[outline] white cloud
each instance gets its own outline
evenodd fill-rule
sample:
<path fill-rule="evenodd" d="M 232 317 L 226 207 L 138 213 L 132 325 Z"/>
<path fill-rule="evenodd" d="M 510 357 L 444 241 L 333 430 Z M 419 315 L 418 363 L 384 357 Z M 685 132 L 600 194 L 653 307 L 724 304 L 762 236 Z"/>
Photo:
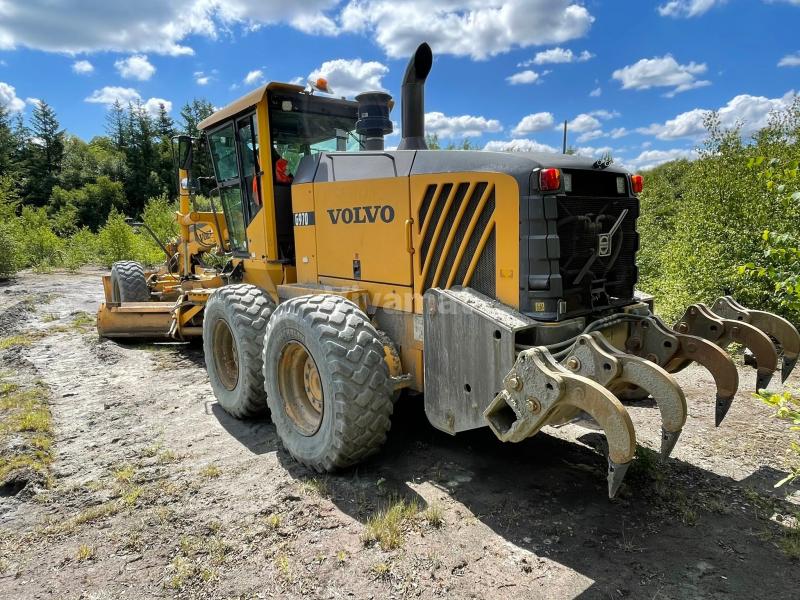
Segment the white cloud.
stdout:
<path fill-rule="evenodd" d="M 484 59 L 516 48 L 540 44 L 559 43 L 584 36 L 595 19 L 584 6 L 571 0 L 450 0 L 435 3 L 424 0 L 350 0 L 340 14 L 342 31 L 370 34 L 390 57 L 397 58 L 409 56 L 420 42 L 428 41 L 435 53 Z"/>
<path fill-rule="evenodd" d="M 143 105 L 145 110 L 152 116 L 154 117 L 158 116 L 160 109 L 160 105 L 163 104 L 166 111 L 168 113 L 172 111 L 172 102 L 166 99 L 153 97 L 148 99 Z"/>
<path fill-rule="evenodd" d="M 123 106 L 141 99 L 141 96 L 136 89 L 116 86 L 105 86 L 103 88 L 93 91 L 91 95 L 85 99 L 85 102 L 103 104 L 109 106 L 118 101 Z"/>
<path fill-rule="evenodd" d="M 632 171 L 640 171 L 650 169 L 667 162 L 679 159 L 687 159 L 692 160 L 697 158 L 697 154 L 694 150 L 680 149 L 672 149 L 668 150 L 645 150 L 636 157 L 632 159 L 622 161 L 624 167 Z"/>
<path fill-rule="evenodd" d="M 590 131 L 601 128 L 601 123 L 595 116 L 585 113 L 580 114 L 568 123 L 568 130 L 579 133 Z"/>
<path fill-rule="evenodd" d="M 578 54 L 573 53 L 572 49 L 564 49 L 560 47 L 556 47 L 544 51 L 538 52 L 533 59 L 522 63 L 518 66 L 526 67 L 532 64 L 540 65 L 547 64 L 554 64 L 578 62 L 583 62 L 589 60 L 595 55 L 586 50 Z"/>
<path fill-rule="evenodd" d="M 94 72 L 94 67 L 90 61 L 86 60 L 79 60 L 74 62 L 72 66 L 72 70 L 77 74 L 86 75 L 90 74 Z"/>
<path fill-rule="evenodd" d="M 386 65 L 376 61 L 369 61 L 365 62 L 360 59 L 337 59 L 323 62 L 321 66 L 311 72 L 307 78 L 313 81 L 321 77 L 326 79 L 333 92 L 338 96 L 345 96 L 350 97 L 366 91 L 381 91 L 385 89 L 381 80 L 388 73 L 389 69 Z"/>
<path fill-rule="evenodd" d="M 604 109 L 599 109 L 590 112 L 589 115 L 597 117 L 603 120 L 607 120 L 615 118 L 620 116 L 620 113 L 617 111 L 611 111 Z"/>
<path fill-rule="evenodd" d="M 595 87 L 589 94 L 590 97 L 597 97 L 601 96 L 602 92 L 602 88 L 600 87 Z"/>
<path fill-rule="evenodd" d="M 560 151 L 554 147 L 529 139 L 513 139 L 508 141 L 496 140 L 489 141 L 482 149 L 486 151 L 505 152 L 546 152 L 555 153 Z"/>
<path fill-rule="evenodd" d="M 249 86 L 261 85 L 264 81 L 264 75 L 263 70 L 259 69 L 249 71 L 243 79 L 243 84 Z"/>
<path fill-rule="evenodd" d="M 640 60 L 634 64 L 626 66 L 613 72 L 612 77 L 621 82 L 623 89 L 645 90 L 655 87 L 664 87 L 673 88 L 665 96 L 671 97 L 678 93 L 700 87 L 710 85 L 710 81 L 697 79 L 697 76 L 706 72 L 707 68 L 705 63 L 700 64 L 693 62 L 684 65 L 680 64 L 668 53 L 666 56 Z"/>
<path fill-rule="evenodd" d="M 123 78 L 128 79 L 133 79 L 141 81 L 146 81 L 150 79 L 157 70 L 149 61 L 146 55 L 133 55 L 127 58 L 115 61 L 114 66 Z"/>
<path fill-rule="evenodd" d="M 194 74 L 195 81 L 197 85 L 204 86 L 209 84 L 211 80 L 211 76 L 202 71 L 195 71 Z"/>
<path fill-rule="evenodd" d="M 591 157 L 591 158 L 600 157 L 612 153 L 612 148 L 609 146 L 598 147 L 588 146 L 583 146 L 575 148 L 575 154 L 580 156 Z"/>
<path fill-rule="evenodd" d="M 613 128 L 609 134 L 612 139 L 617 139 L 625 136 L 630 133 L 625 127 Z"/>
<path fill-rule="evenodd" d="M 539 74 L 534 71 L 530 70 L 526 70 L 513 74 L 505 79 L 512 85 L 528 84 L 535 83 L 539 78 Z"/>
<path fill-rule="evenodd" d="M 72 54 L 103 51 L 189 55 L 194 51 L 182 43 L 188 36 L 199 35 L 214 39 L 223 31 L 229 31 L 235 26 L 254 29 L 263 24 L 288 23 L 304 31 L 326 32 L 319 15 L 337 5 L 337 0 L 305 0 L 301 2 L 287 2 L 283 0 L 174 0 L 142 0 L 109 4 L 108 0 L 59 1 L 45 0 L 27 0 L 23 2 L 1 2 L 0 49 L 25 47 L 46 51 Z"/>
<path fill-rule="evenodd" d="M 4 82 L 0 82 L 0 106 L 3 106 L 8 112 L 18 112 L 23 110 L 25 106 L 25 102 L 21 99 L 17 97 L 15 88 L 9 84 Z"/>
<path fill-rule="evenodd" d="M 681 17 L 685 18 L 689 18 L 702 15 L 708 11 L 716 5 L 724 4 L 727 0 L 671 0 L 658 7 L 658 11 L 661 16 L 667 16 L 677 18 Z"/>
<path fill-rule="evenodd" d="M 588 141 L 602 137 L 606 135 L 601 129 L 594 129 L 596 130 L 591 130 L 581 134 L 576 140 L 580 143 L 584 143 Z"/>
<path fill-rule="evenodd" d="M 541 112 L 528 115 L 522 118 L 518 124 L 512 129 L 512 135 L 521 136 L 535 132 L 551 128 L 554 122 L 554 117 L 552 113 L 548 112 Z"/>
<path fill-rule="evenodd" d="M 800 51 L 792 54 L 788 54 L 781 58 L 777 65 L 780 67 L 795 67 L 800 66 Z M 797 1 L 800 3 L 800 0 Z"/>
<path fill-rule="evenodd" d="M 789 107 L 795 96 L 795 91 L 791 90 L 782 97 L 772 99 L 761 96 L 755 96 L 744 94 L 736 96 L 718 110 L 721 123 L 723 127 L 732 127 L 741 122 L 743 135 L 750 134 L 766 126 L 771 112 Z M 637 129 L 638 133 L 653 135 L 662 140 L 670 140 L 682 138 L 701 138 L 705 133 L 703 121 L 709 110 L 696 108 L 678 115 L 662 124 L 655 123 L 647 127 Z"/>
<path fill-rule="evenodd" d="M 315 13 L 301 14 L 291 20 L 291 25 L 302 32 L 312 35 L 326 35 L 333 36 L 338 33 L 338 27 L 335 21 L 329 17 L 321 13 Z"/>
<path fill-rule="evenodd" d="M 503 129 L 500 121 L 493 119 L 488 119 L 482 116 L 463 115 L 457 116 L 447 116 L 440 112 L 430 112 L 425 114 L 425 133 L 435 134 L 444 139 L 478 137 L 485 133 L 499 132 Z"/>

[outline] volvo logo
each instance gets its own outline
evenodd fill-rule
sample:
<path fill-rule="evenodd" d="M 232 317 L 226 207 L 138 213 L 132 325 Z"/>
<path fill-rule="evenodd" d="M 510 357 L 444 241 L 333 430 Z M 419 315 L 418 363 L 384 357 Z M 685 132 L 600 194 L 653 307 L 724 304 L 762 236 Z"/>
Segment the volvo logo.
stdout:
<path fill-rule="evenodd" d="M 351 208 L 346 208 L 328 209 L 327 212 L 332 224 L 336 225 L 340 222 L 346 224 L 357 223 L 355 224 L 368 223 L 374 223 L 379 220 L 387 224 L 392 222 L 395 217 L 395 209 L 390 205 L 373 205 L 369 206 L 359 206 Z"/>

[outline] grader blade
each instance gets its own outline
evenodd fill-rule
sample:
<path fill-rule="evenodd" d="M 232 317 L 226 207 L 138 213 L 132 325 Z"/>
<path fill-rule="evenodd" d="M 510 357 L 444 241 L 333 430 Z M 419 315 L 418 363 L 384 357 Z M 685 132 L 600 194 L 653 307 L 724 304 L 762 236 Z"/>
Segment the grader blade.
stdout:
<path fill-rule="evenodd" d="M 688 307 L 684 315 L 675 326 L 676 331 L 701 337 L 724 349 L 733 342 L 738 342 L 751 351 L 755 358 L 757 367 L 756 390 L 766 388 L 777 366 L 777 352 L 770 338 L 763 332 L 754 326 L 744 322 L 718 317 L 704 304 L 698 303 Z"/>
<path fill-rule="evenodd" d="M 660 450 L 662 458 L 668 457 L 677 442 L 687 417 L 687 407 L 684 393 L 672 376 L 659 366 L 642 358 L 619 351 L 598 332 L 579 336 L 570 353 L 562 363 L 570 371 L 593 380 L 613 392 L 629 385 L 640 387 L 653 397 L 659 409 L 662 421 Z"/>
<path fill-rule="evenodd" d="M 744 307 L 729 296 L 723 296 L 716 300 L 711 309 L 713 313 L 726 319 L 741 321 L 752 325 L 778 341 L 783 352 L 781 375 L 782 383 L 786 380 L 796 365 L 800 351 L 800 333 L 789 321 L 775 314 L 765 311 L 751 310 Z"/>
<path fill-rule="evenodd" d="M 626 348 L 631 353 L 656 363 L 670 373 L 678 372 L 693 361 L 707 369 L 714 379 L 717 390 L 715 402 L 715 425 L 719 426 L 729 411 L 738 388 L 738 372 L 734 363 L 730 356 L 718 346 L 700 337 L 671 330 L 658 317 L 652 316 L 645 319 L 634 321 L 631 325 L 631 329 Z"/>
<path fill-rule="evenodd" d="M 521 352 L 512 368 L 504 379 L 504 389 L 497 395 L 483 413 L 494 434 L 502 441 L 518 442 L 539 432 L 544 425 L 565 422 L 584 410 L 604 429 L 608 446 L 608 492 L 610 499 L 615 496 L 623 480 L 629 464 L 635 454 L 636 444 L 634 428 L 628 412 L 614 395 L 598 383 L 573 373 L 562 366 L 543 348 L 536 347 Z"/>

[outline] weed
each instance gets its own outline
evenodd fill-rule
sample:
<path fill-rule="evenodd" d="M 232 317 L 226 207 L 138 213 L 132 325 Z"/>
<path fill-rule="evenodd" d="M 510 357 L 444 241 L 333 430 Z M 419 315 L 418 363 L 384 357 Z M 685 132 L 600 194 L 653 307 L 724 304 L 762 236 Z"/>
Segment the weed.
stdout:
<path fill-rule="evenodd" d="M 72 326 L 77 329 L 83 329 L 95 326 L 96 322 L 95 317 L 84 311 L 80 311 L 73 316 L 72 322 Z"/>
<path fill-rule="evenodd" d="M 126 465 L 114 471 L 113 474 L 114 478 L 118 483 L 127 484 L 131 483 L 136 473 L 135 467 L 131 465 Z"/>
<path fill-rule="evenodd" d="M 137 502 L 141 495 L 143 494 L 144 490 L 141 486 L 132 486 L 122 497 L 125 504 L 129 507 L 133 507 Z"/>
<path fill-rule="evenodd" d="M 174 451 L 170 450 L 166 450 L 158 454 L 157 462 L 160 464 L 167 464 L 175 462 L 178 460 L 178 456 Z"/>
<path fill-rule="evenodd" d="M 327 480 L 322 478 L 315 478 L 305 479 L 301 482 L 301 490 L 304 496 L 311 496 L 328 497 L 328 487 Z"/>
<path fill-rule="evenodd" d="M 122 508 L 122 504 L 119 500 L 114 500 L 90 507 L 74 516 L 59 523 L 54 523 L 45 527 L 43 531 L 44 535 L 58 535 L 70 533 L 82 525 L 117 513 Z"/>
<path fill-rule="evenodd" d="M 367 521 L 366 528 L 362 535 L 362 541 L 366 546 L 377 542 L 383 550 L 390 550 L 400 547 L 403 542 L 402 528 L 405 522 L 418 514 L 419 508 L 416 500 L 407 503 L 403 498 L 393 502 L 386 508 L 370 517 Z"/>
<path fill-rule="evenodd" d="M 279 515 L 275 513 L 271 513 L 267 519 L 267 523 L 270 528 L 275 530 L 279 528 L 281 521 L 281 519 Z"/>
<path fill-rule="evenodd" d="M 81 544 L 78 548 L 76 555 L 77 561 L 85 561 L 90 559 L 95 556 L 95 551 L 92 547 L 85 544 Z"/>
<path fill-rule="evenodd" d="M 59 315 L 56 313 L 47 313 L 43 315 L 42 320 L 44 322 L 51 322 L 55 321 L 59 319 Z"/>
<path fill-rule="evenodd" d="M 391 566 L 387 563 L 383 562 L 379 562 L 372 565 L 370 569 L 373 574 L 379 579 L 387 579 L 391 574 Z"/>
<path fill-rule="evenodd" d="M 345 563 L 347 559 L 347 554 L 345 550 L 339 550 L 336 555 L 337 562 L 341 564 Z"/>
<path fill-rule="evenodd" d="M 29 334 L 20 334 L 17 335 L 0 338 L 0 351 L 16 347 L 29 347 L 36 337 Z"/>
<path fill-rule="evenodd" d="M 289 580 L 291 579 L 291 572 L 290 565 L 288 557 L 284 554 L 280 554 L 276 559 L 276 567 L 278 571 L 284 579 Z"/>
<path fill-rule="evenodd" d="M 795 560 L 800 558 L 800 512 L 794 518 L 793 523 L 789 526 L 787 528 L 779 542 L 779 546 L 788 557 Z"/>
<path fill-rule="evenodd" d="M 431 503 L 424 512 L 424 516 L 427 522 L 433 527 L 438 529 L 443 526 L 444 522 L 443 517 L 443 509 L 438 503 Z"/>
<path fill-rule="evenodd" d="M 221 474 L 221 470 L 217 465 L 210 464 L 205 467 L 200 471 L 200 475 L 205 478 L 210 479 L 214 479 L 218 478 Z"/>

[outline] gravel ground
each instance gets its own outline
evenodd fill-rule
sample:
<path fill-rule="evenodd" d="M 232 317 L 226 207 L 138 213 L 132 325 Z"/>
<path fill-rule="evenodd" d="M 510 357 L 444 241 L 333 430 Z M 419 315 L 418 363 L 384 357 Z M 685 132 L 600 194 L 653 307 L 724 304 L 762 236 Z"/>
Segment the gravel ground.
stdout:
<path fill-rule="evenodd" d="M 0 285 L 0 337 L 27 336 L 27 343 L 0 350 L 0 370 L 10 382 L 47 389 L 54 433 L 49 479 L 31 472 L 0 488 L 0 597 L 5 598 L 548 598 L 797 598 L 797 564 L 786 553 L 792 542 L 793 514 L 800 510 L 800 491 L 772 489 L 785 471 L 786 425 L 770 419 L 771 410 L 751 396 L 755 372 L 742 367 L 742 387 L 724 424 L 713 428 L 713 383 L 708 373 L 694 366 L 677 375 L 690 407 L 689 421 L 669 463 L 660 464 L 648 448 L 658 448 L 659 413 L 648 401 L 629 405 L 642 449 L 616 501 L 607 500 L 601 435 L 575 425 L 552 429 L 516 445 L 503 445 L 486 429 L 451 437 L 428 426 L 419 397 L 400 399 L 387 446 L 369 462 L 340 474 L 320 476 L 298 465 L 284 452 L 269 420 L 239 421 L 227 416 L 214 401 L 198 345 L 166 344 L 129 345 L 99 339 L 91 326 L 79 326 L 86 312 L 93 315 L 103 295 L 98 270 L 78 273 L 26 274 Z M 7 456 L 22 440 L 6 435 L 0 449 Z M 794 374 L 787 385 L 798 388 Z"/>

